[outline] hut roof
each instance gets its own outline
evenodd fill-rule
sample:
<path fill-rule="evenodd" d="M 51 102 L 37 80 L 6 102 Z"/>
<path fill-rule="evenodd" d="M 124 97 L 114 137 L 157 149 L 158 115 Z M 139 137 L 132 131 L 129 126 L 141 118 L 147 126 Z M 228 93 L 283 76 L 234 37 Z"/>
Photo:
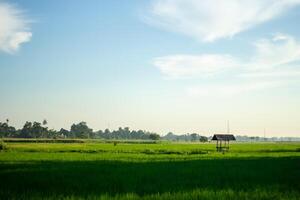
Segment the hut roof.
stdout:
<path fill-rule="evenodd" d="M 234 136 L 235 135 L 229 134 L 214 134 L 213 138 L 211 139 L 214 140 L 226 140 L 227 141 L 232 140 L 236 140 Z"/>

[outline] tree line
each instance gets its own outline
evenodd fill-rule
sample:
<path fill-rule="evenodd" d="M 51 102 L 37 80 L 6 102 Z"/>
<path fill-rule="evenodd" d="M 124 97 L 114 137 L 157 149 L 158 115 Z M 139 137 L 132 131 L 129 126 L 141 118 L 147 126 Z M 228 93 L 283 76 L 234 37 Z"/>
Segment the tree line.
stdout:
<path fill-rule="evenodd" d="M 49 129 L 47 126 L 47 120 L 43 120 L 41 123 L 36 121 L 32 122 L 25 122 L 24 126 L 20 129 L 16 129 L 15 127 L 9 125 L 9 121 L 8 119 L 4 122 L 0 122 L 0 137 L 5 138 L 55 138 L 53 139 L 60 138 L 69 138 L 92 139 L 130 139 L 153 140 L 159 140 L 160 136 L 155 133 L 142 130 L 131 130 L 127 127 L 123 128 L 121 127 L 117 130 L 112 131 L 108 129 L 103 130 L 93 131 L 93 129 L 89 128 L 86 122 L 80 122 L 76 124 L 75 123 L 71 125 L 70 130 L 67 130 L 62 128 L 58 131 L 53 129 Z"/>
<path fill-rule="evenodd" d="M 164 136 L 163 139 L 167 140 L 176 141 L 187 141 L 185 142 L 189 141 L 194 142 L 198 141 L 203 142 L 208 142 L 211 138 L 210 136 L 210 138 L 205 136 L 199 135 L 201 134 L 194 133 L 188 134 L 190 133 L 179 135 L 177 135 L 171 132 L 170 132 Z"/>

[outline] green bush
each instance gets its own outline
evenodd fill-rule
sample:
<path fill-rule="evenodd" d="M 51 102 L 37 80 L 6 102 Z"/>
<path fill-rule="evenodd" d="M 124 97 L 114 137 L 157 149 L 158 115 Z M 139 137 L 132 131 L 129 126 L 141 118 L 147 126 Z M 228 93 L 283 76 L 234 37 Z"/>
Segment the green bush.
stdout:
<path fill-rule="evenodd" d="M 1 140 L 0 143 L 0 151 L 8 149 L 7 148 L 7 147 L 6 143 Z"/>

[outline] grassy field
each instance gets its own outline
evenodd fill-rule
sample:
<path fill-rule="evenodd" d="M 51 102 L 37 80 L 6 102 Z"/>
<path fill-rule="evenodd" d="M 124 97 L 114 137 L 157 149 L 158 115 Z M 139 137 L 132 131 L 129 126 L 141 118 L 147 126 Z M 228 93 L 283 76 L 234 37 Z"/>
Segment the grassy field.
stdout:
<path fill-rule="evenodd" d="M 93 142 L 89 141 L 82 143 L 23 143 L 12 141 L 6 144 L 8 148 L 0 152 L 0 199 L 7 199 L 141 199 L 225 199 L 300 199 L 300 143 L 232 143 L 230 151 L 224 154 L 215 152 L 215 144 L 182 143 L 171 143 L 163 142 L 156 144 L 136 144 L 119 143 L 115 146 L 111 143 Z"/>

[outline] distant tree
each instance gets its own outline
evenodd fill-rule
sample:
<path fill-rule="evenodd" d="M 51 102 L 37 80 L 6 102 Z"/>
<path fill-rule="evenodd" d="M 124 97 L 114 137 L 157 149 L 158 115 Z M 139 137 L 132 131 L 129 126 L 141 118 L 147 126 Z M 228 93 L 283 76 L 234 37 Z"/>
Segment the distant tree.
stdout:
<path fill-rule="evenodd" d="M 7 118 L 6 122 L 2 123 L 1 121 L 0 124 L 0 137 L 11 137 L 15 135 L 16 131 L 16 129 L 8 124 L 9 120 Z"/>
<path fill-rule="evenodd" d="M 43 126 L 47 125 L 48 123 L 46 119 L 44 119 L 42 123 Z"/>
<path fill-rule="evenodd" d="M 73 124 L 71 127 L 71 131 L 70 131 L 72 136 L 74 136 L 76 138 L 89 138 L 93 131 L 93 130 L 88 127 L 86 123 L 87 122 L 81 122 L 77 124 Z"/>
<path fill-rule="evenodd" d="M 191 141 L 196 141 L 198 136 L 198 134 L 197 133 L 193 133 L 189 136 L 191 137 Z"/>
<path fill-rule="evenodd" d="M 111 133 L 109 129 L 105 129 L 103 136 L 105 139 L 111 139 Z"/>
<path fill-rule="evenodd" d="M 143 130 L 138 130 L 137 133 L 137 137 L 134 139 L 145 139 L 144 136 L 145 134 Z"/>
<path fill-rule="evenodd" d="M 204 136 L 200 136 L 199 139 L 200 142 L 208 142 L 208 138 Z"/>
<path fill-rule="evenodd" d="M 255 137 L 252 136 L 251 138 L 250 136 L 250 140 L 253 141 L 255 140 Z"/>
<path fill-rule="evenodd" d="M 150 139 L 153 140 L 159 140 L 160 138 L 160 136 L 159 135 L 155 133 L 151 133 L 149 136 Z"/>
<path fill-rule="evenodd" d="M 177 136 L 172 133 L 173 132 L 168 132 L 163 138 L 167 140 L 176 140 Z"/>
<path fill-rule="evenodd" d="M 70 131 L 66 130 L 62 128 L 58 131 L 53 129 L 49 129 L 46 126 L 48 123 L 46 119 L 41 122 L 35 122 L 37 121 L 32 122 L 26 121 L 22 129 L 16 130 L 15 128 L 8 125 L 9 120 L 7 119 L 5 123 L 0 122 L 0 137 L 8 137 L 31 138 L 66 138 L 64 137 L 73 138 L 89 138 L 94 139 L 92 138 L 115 139 L 125 139 L 158 140 L 161 138 L 158 134 L 142 130 L 137 131 L 133 130 L 131 131 L 129 127 L 122 128 L 121 126 L 118 130 L 111 131 L 108 129 L 103 130 L 105 131 L 100 130 L 95 132 L 87 126 L 86 122 L 81 122 L 77 124 L 72 124 Z M 173 137 L 178 137 L 170 133 L 169 135 Z"/>
<path fill-rule="evenodd" d="M 50 137 L 49 133 L 48 132 L 48 128 L 41 125 L 41 123 L 37 122 L 29 122 L 27 120 L 23 127 L 20 131 L 20 135 L 19 133 L 18 137 L 25 138 L 43 138 Z"/>
<path fill-rule="evenodd" d="M 91 139 L 95 139 L 96 137 L 96 132 L 91 131 L 89 134 L 89 138 Z"/>
<path fill-rule="evenodd" d="M 129 127 L 125 127 L 123 131 L 123 138 L 126 139 L 131 139 L 131 135 L 130 128 Z"/>
<path fill-rule="evenodd" d="M 59 132 L 53 129 L 49 129 L 51 130 L 47 130 L 47 132 L 46 137 L 51 138 L 55 138 L 53 139 L 58 138 L 63 138 L 59 133 Z"/>
<path fill-rule="evenodd" d="M 174 134 L 172 132 L 168 132 L 166 136 L 173 136 Z"/>
<path fill-rule="evenodd" d="M 100 131 L 95 132 L 95 138 L 106 138 L 104 136 L 104 132 L 102 130 L 98 130 Z"/>
<path fill-rule="evenodd" d="M 138 137 L 137 131 L 133 130 L 133 132 L 132 130 L 130 134 L 131 136 L 130 135 L 131 139 L 137 139 Z"/>
<path fill-rule="evenodd" d="M 37 122 L 33 122 L 32 126 L 30 131 L 32 136 L 35 138 L 42 138 L 47 137 L 48 130 L 47 129 L 49 128 L 42 127 L 41 123 Z"/>
<path fill-rule="evenodd" d="M 184 135 L 184 136 L 186 143 L 189 139 L 189 133 L 188 133 Z"/>
<path fill-rule="evenodd" d="M 20 137 L 23 138 L 31 138 L 32 136 L 31 132 L 32 128 L 32 123 L 27 121 L 26 121 L 23 127 L 20 132 Z"/>
<path fill-rule="evenodd" d="M 70 136 L 70 132 L 68 130 L 61 128 L 59 132 L 58 133 L 59 136 L 65 138 L 65 137 L 69 137 Z"/>
<path fill-rule="evenodd" d="M 52 128 L 51 133 L 48 131 L 48 127 L 45 126 L 48 124 L 48 123 L 46 119 L 44 119 L 42 123 L 43 127 L 44 125 L 44 130 L 42 134 L 42 136 L 43 138 L 48 137 L 52 138 L 50 137 L 56 137 L 57 132 L 56 130 L 54 134 L 54 130 Z"/>
<path fill-rule="evenodd" d="M 116 131 L 114 131 L 114 139 L 124 139 L 126 138 L 123 138 L 124 132 L 125 132 L 122 127 L 118 127 L 120 128 Z"/>

